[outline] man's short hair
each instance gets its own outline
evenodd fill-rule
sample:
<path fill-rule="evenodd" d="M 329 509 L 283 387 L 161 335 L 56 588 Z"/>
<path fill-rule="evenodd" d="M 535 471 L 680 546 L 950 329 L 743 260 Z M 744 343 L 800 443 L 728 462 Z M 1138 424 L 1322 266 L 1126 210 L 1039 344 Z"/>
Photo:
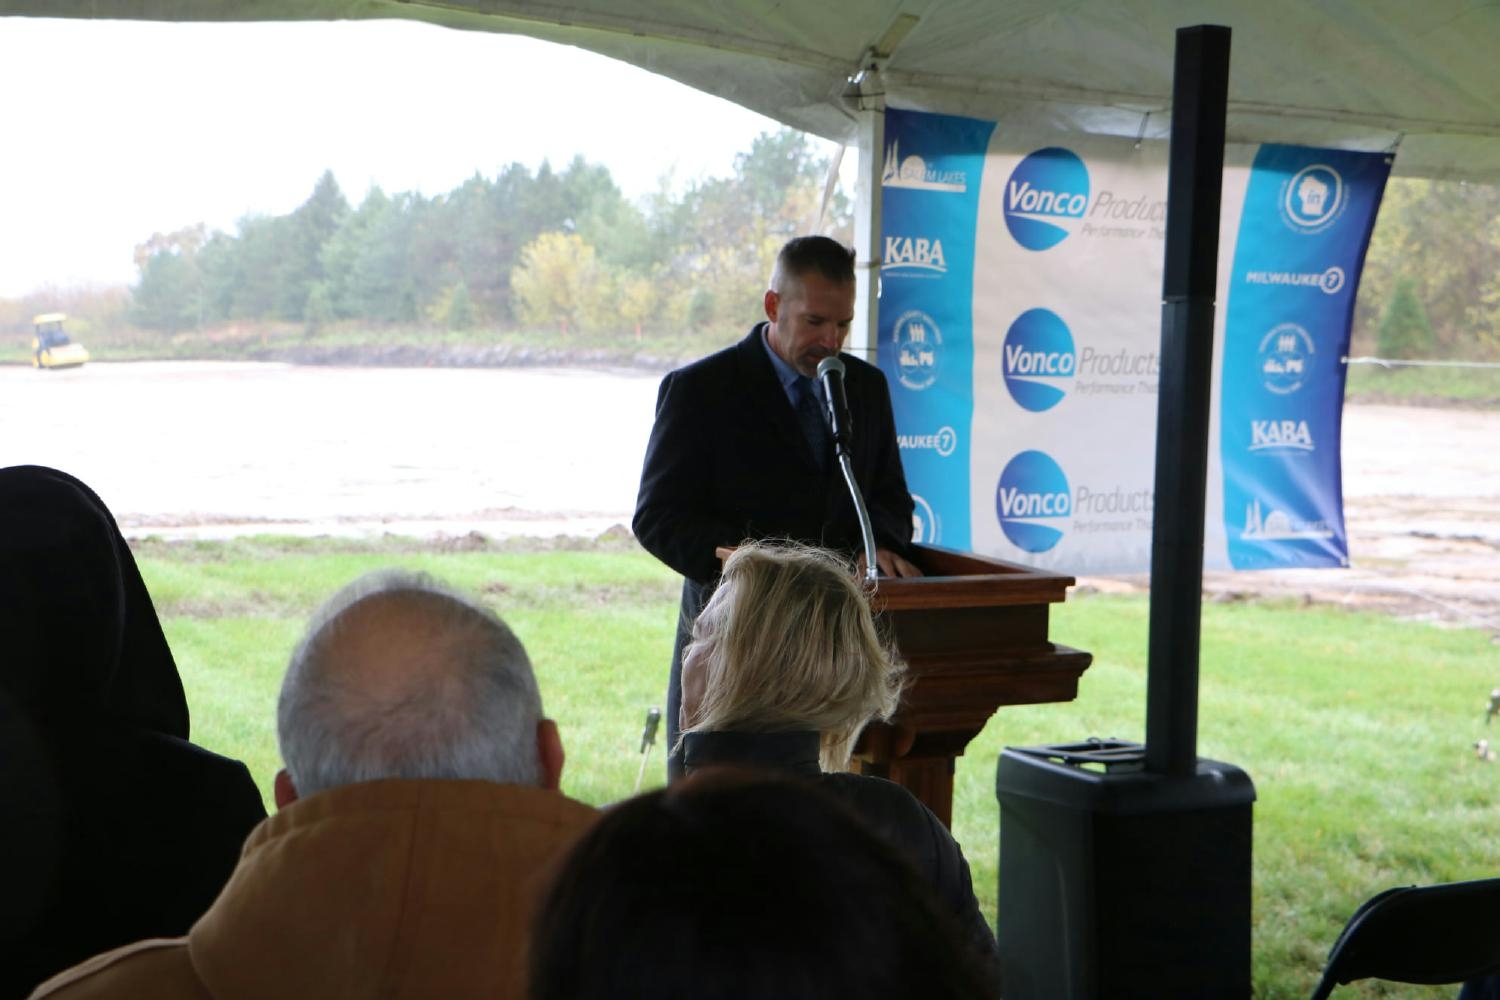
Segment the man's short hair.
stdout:
<path fill-rule="evenodd" d="M 778 253 L 769 287 L 779 295 L 787 295 L 787 283 L 810 273 L 816 273 L 837 284 L 853 283 L 855 279 L 854 267 L 855 251 L 826 236 L 801 236 L 788 241 Z"/>
<path fill-rule="evenodd" d="M 388 570 L 361 577 L 319 608 L 291 659 L 278 701 L 278 740 L 285 766 L 300 797 L 332 788 L 379 779 L 471 779 L 536 786 L 542 777 L 537 747 L 537 727 L 543 716 L 539 691 L 528 656 L 516 636 L 494 613 L 424 575 Z M 352 629 L 367 627 L 372 614 L 398 609 L 414 621 L 429 660 L 395 683 L 362 684 L 358 664 L 350 664 L 339 640 Z"/>

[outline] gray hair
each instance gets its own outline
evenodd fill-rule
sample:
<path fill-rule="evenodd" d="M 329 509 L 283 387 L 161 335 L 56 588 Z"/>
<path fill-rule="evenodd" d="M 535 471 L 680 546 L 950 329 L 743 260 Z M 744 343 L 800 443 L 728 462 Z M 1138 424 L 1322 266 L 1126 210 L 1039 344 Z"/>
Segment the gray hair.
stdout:
<path fill-rule="evenodd" d="M 344 785 L 387 778 L 468 779 L 536 786 L 542 781 L 536 734 L 543 711 L 538 687 L 528 656 L 516 636 L 494 613 L 424 575 L 386 569 L 358 579 L 327 601 L 316 613 L 291 659 L 278 700 L 278 740 L 284 764 L 300 797 Z M 338 655 L 340 637 L 359 627 L 359 619 L 390 602 L 420 616 L 422 633 L 430 636 L 435 669 L 415 670 L 395 686 L 362 684 L 355 669 Z"/>

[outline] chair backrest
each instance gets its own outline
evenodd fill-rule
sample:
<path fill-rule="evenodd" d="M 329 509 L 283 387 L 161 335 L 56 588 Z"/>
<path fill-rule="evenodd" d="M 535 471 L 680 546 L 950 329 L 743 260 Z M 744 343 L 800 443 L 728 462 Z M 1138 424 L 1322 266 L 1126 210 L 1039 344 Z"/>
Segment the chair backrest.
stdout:
<path fill-rule="evenodd" d="M 1352 916 L 1331 949 L 1321 981 L 1312 995 L 1313 1000 L 1324 1000 L 1337 986 L 1365 978 L 1413 984 L 1455 984 L 1500 970 L 1500 878 L 1475 881 L 1388 889 L 1366 900 Z"/>

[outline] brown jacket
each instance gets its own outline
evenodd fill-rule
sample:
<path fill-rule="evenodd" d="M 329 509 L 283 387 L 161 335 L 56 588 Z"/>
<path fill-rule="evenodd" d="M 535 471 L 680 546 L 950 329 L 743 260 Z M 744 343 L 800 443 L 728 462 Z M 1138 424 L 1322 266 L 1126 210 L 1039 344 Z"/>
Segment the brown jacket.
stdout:
<path fill-rule="evenodd" d="M 525 961 L 532 910 L 553 860 L 591 824 L 595 810 L 552 791 L 475 781 L 379 781 L 338 788 L 294 803 L 257 826 L 227 887 L 185 938 L 141 942 L 98 956 L 42 984 L 33 997 L 82 998 L 105 997 L 211 998 L 520 997 L 525 994 Z"/>

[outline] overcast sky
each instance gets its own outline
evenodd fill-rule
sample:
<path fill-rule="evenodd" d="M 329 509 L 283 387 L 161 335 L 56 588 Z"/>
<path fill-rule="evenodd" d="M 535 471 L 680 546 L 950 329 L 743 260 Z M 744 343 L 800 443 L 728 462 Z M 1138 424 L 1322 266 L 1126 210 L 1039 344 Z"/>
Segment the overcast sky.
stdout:
<path fill-rule="evenodd" d="M 17 296 L 45 284 L 133 282 L 132 248 L 150 235 L 196 223 L 229 230 L 246 212 L 285 213 L 305 200 L 323 169 L 331 169 L 354 204 L 372 184 L 395 191 L 446 192 L 477 170 L 490 177 L 509 162 L 566 164 L 576 153 L 608 166 L 628 197 L 640 197 L 670 171 L 678 185 L 705 175 L 723 176 L 759 132 L 778 127 L 772 120 L 652 74 L 588 52 L 514 36 L 460 31 L 407 22 L 218 25 L 0 18 L 0 132 L 5 138 L 0 167 L 0 296 Z"/>

